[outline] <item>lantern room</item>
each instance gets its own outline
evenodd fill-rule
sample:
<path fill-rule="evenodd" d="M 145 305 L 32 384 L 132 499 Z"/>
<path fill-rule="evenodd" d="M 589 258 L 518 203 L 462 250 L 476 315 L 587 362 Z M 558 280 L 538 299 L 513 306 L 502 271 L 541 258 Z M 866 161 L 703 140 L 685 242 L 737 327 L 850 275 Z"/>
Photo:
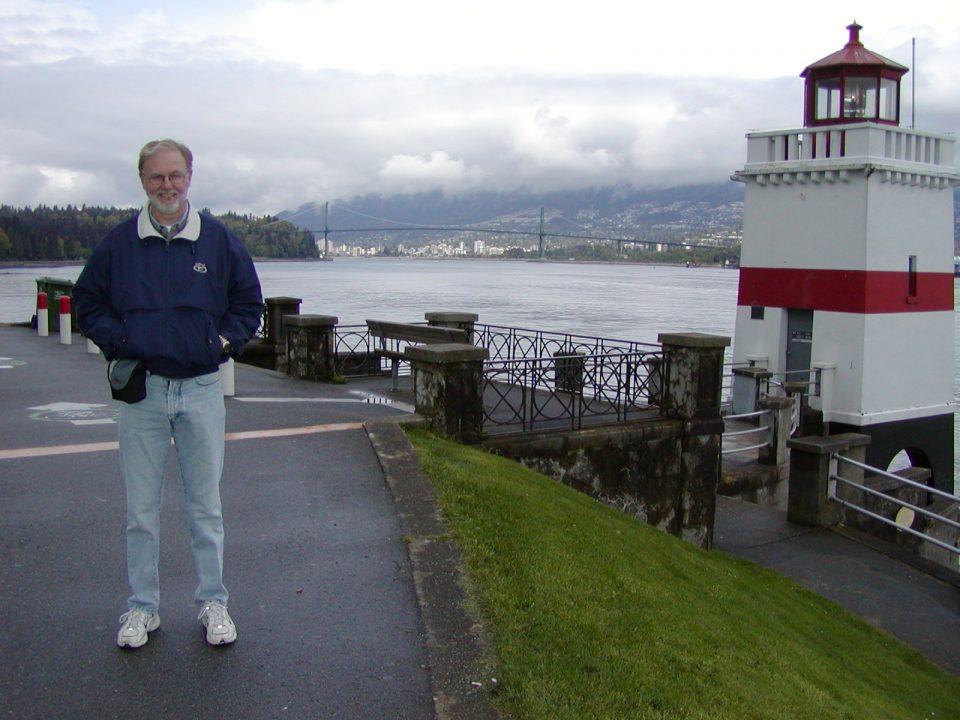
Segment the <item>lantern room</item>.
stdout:
<path fill-rule="evenodd" d="M 805 104 L 804 123 L 806 127 L 869 121 L 898 126 L 900 110 L 900 81 L 908 68 L 866 49 L 859 40 L 860 25 L 855 22 L 848 26 L 849 40 L 842 49 L 808 66 L 801 75 L 805 80 Z"/>

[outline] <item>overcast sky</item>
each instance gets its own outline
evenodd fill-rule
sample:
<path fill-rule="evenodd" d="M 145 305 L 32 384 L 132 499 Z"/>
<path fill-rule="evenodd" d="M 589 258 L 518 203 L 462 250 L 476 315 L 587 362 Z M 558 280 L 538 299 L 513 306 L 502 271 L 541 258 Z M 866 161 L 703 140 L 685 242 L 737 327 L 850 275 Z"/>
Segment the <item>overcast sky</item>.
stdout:
<path fill-rule="evenodd" d="M 360 194 L 481 189 L 540 191 L 627 182 L 642 186 L 725 180 L 745 162 L 746 131 L 802 125 L 802 69 L 846 44 L 848 23 L 858 20 L 866 47 L 910 67 L 912 38 L 916 38 L 916 127 L 943 133 L 960 131 L 960 3 L 956 0 L 869 1 L 811 0 L 802 3 L 603 0 L 172 0 L 148 5 L 126 0 L 39 2 L 35 0 L 0 0 L 0 205 L 140 204 L 142 196 L 135 169 L 138 150 L 146 140 L 170 136 L 189 144 L 196 156 L 191 198 L 212 209 L 268 213 Z M 910 123 L 910 73 L 904 79 L 903 117 Z"/>

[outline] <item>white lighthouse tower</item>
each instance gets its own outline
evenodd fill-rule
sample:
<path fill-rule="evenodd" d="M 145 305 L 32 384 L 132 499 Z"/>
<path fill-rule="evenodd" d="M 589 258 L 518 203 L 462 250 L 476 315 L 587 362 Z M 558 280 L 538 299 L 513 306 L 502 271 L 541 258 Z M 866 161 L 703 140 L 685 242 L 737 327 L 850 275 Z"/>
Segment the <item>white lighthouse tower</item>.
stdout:
<path fill-rule="evenodd" d="M 746 185 L 742 250 L 733 362 L 765 367 L 779 379 L 810 381 L 809 408 L 822 414 L 824 433 L 857 431 L 871 436 L 866 462 L 884 469 L 903 450 L 914 465 L 931 468 L 936 486 L 953 491 L 954 402 L 953 188 L 960 179 L 954 162 L 954 136 L 900 128 L 900 81 L 908 68 L 865 49 L 859 38 L 861 25 L 848 25 L 849 41 L 841 50 L 805 68 L 804 128 L 748 133 L 747 163 L 734 177 Z"/>

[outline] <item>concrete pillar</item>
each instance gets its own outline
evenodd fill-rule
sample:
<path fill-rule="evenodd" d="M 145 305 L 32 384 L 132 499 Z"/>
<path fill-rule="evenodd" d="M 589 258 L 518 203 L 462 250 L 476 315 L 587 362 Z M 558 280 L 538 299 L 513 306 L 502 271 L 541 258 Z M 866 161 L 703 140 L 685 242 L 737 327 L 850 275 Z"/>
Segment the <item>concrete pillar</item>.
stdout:
<path fill-rule="evenodd" d="M 479 314 L 462 312 L 427 312 L 424 317 L 428 325 L 458 329 L 464 329 L 467 333 L 467 340 L 470 344 L 474 344 L 474 338 L 475 324 L 479 318 Z"/>
<path fill-rule="evenodd" d="M 285 315 L 282 322 L 285 334 L 285 347 L 286 373 L 297 378 L 321 381 L 331 381 L 336 374 L 335 359 L 335 334 L 338 318 L 334 316 L 318 315 Z"/>
<path fill-rule="evenodd" d="M 678 333 L 674 334 L 659 334 L 658 339 L 662 346 L 666 362 L 664 373 L 664 396 L 661 405 L 661 416 L 684 420 L 720 419 L 724 349 L 730 345 L 730 338 L 699 333 Z"/>
<path fill-rule="evenodd" d="M 733 383 L 732 414 L 744 414 L 754 412 L 759 408 L 759 402 L 761 398 L 761 389 L 773 374 L 765 368 L 756 367 L 733 368 L 734 379 Z"/>
<path fill-rule="evenodd" d="M 813 362 L 812 366 L 818 376 L 819 396 L 809 398 L 809 406 L 820 411 L 822 416 L 822 420 L 827 428 L 831 418 L 836 372 L 836 364 L 825 362 Z"/>
<path fill-rule="evenodd" d="M 762 421 L 769 430 L 771 441 L 770 446 L 760 449 L 758 455 L 759 464 L 780 466 L 786 464 L 788 459 L 787 442 L 790 438 L 791 434 L 793 399 L 786 397 L 765 397 L 760 400 L 758 409 L 771 411 L 762 417 Z"/>
<path fill-rule="evenodd" d="M 677 536 L 705 548 L 712 546 L 717 491 L 722 469 L 721 448 L 724 425 L 720 412 L 722 390 L 724 349 L 730 344 L 730 338 L 698 333 L 660 334 L 659 340 L 663 348 L 665 363 L 663 370 L 663 397 L 660 407 L 661 416 L 683 422 L 677 496 L 680 500 L 677 519 Z"/>
<path fill-rule="evenodd" d="M 460 343 L 442 343 L 438 344 L 410 346 L 405 349 L 405 355 L 411 364 L 416 412 L 425 418 L 433 432 L 466 443 L 478 443 L 482 435 L 483 413 L 483 361 L 489 356 L 486 349 Z"/>
<path fill-rule="evenodd" d="M 794 415 L 796 419 L 796 429 L 800 435 L 813 435 L 822 434 L 811 430 L 805 427 L 805 423 L 808 415 L 807 411 L 809 387 L 807 383 L 802 381 L 785 381 L 783 385 L 785 396 L 795 399 L 794 411 Z"/>
<path fill-rule="evenodd" d="M 300 315 L 301 298 L 279 297 L 266 298 L 265 337 L 264 344 L 273 347 L 276 357 L 274 364 L 275 369 L 281 372 L 287 372 L 286 343 L 286 331 L 282 318 L 287 315 Z"/>
<path fill-rule="evenodd" d="M 850 433 L 838 435 L 802 437 L 789 440 L 787 444 L 790 449 L 790 472 L 788 506 L 788 520 L 802 524 L 823 527 L 839 524 L 842 515 L 840 506 L 827 500 L 831 473 L 842 474 L 850 479 L 862 481 L 862 470 L 844 463 L 842 468 L 837 468 L 837 462 L 830 457 L 834 453 L 843 454 L 855 459 L 861 459 L 861 452 L 870 441 L 869 436 Z"/>
<path fill-rule="evenodd" d="M 285 332 L 282 320 L 284 315 L 299 315 L 302 299 L 298 298 L 279 296 L 264 299 L 267 309 L 265 324 L 265 343 L 284 346 Z"/>

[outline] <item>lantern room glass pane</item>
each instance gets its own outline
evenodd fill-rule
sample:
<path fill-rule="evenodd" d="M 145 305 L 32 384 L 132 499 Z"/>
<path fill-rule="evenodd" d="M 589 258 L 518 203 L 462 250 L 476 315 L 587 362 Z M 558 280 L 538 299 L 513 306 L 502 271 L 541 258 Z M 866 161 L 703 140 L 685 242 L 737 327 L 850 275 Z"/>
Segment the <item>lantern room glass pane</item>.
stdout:
<path fill-rule="evenodd" d="M 895 121 L 898 119 L 898 106 L 899 108 L 898 93 L 899 84 L 896 79 L 882 78 L 880 82 L 879 111 L 879 119 Z"/>
<path fill-rule="evenodd" d="M 841 81 L 839 77 L 816 80 L 815 86 L 815 119 L 819 120 L 840 118 Z"/>
<path fill-rule="evenodd" d="M 844 107 L 843 114 L 845 118 L 875 118 L 877 110 L 877 79 L 872 77 L 847 77 L 844 88 Z"/>

